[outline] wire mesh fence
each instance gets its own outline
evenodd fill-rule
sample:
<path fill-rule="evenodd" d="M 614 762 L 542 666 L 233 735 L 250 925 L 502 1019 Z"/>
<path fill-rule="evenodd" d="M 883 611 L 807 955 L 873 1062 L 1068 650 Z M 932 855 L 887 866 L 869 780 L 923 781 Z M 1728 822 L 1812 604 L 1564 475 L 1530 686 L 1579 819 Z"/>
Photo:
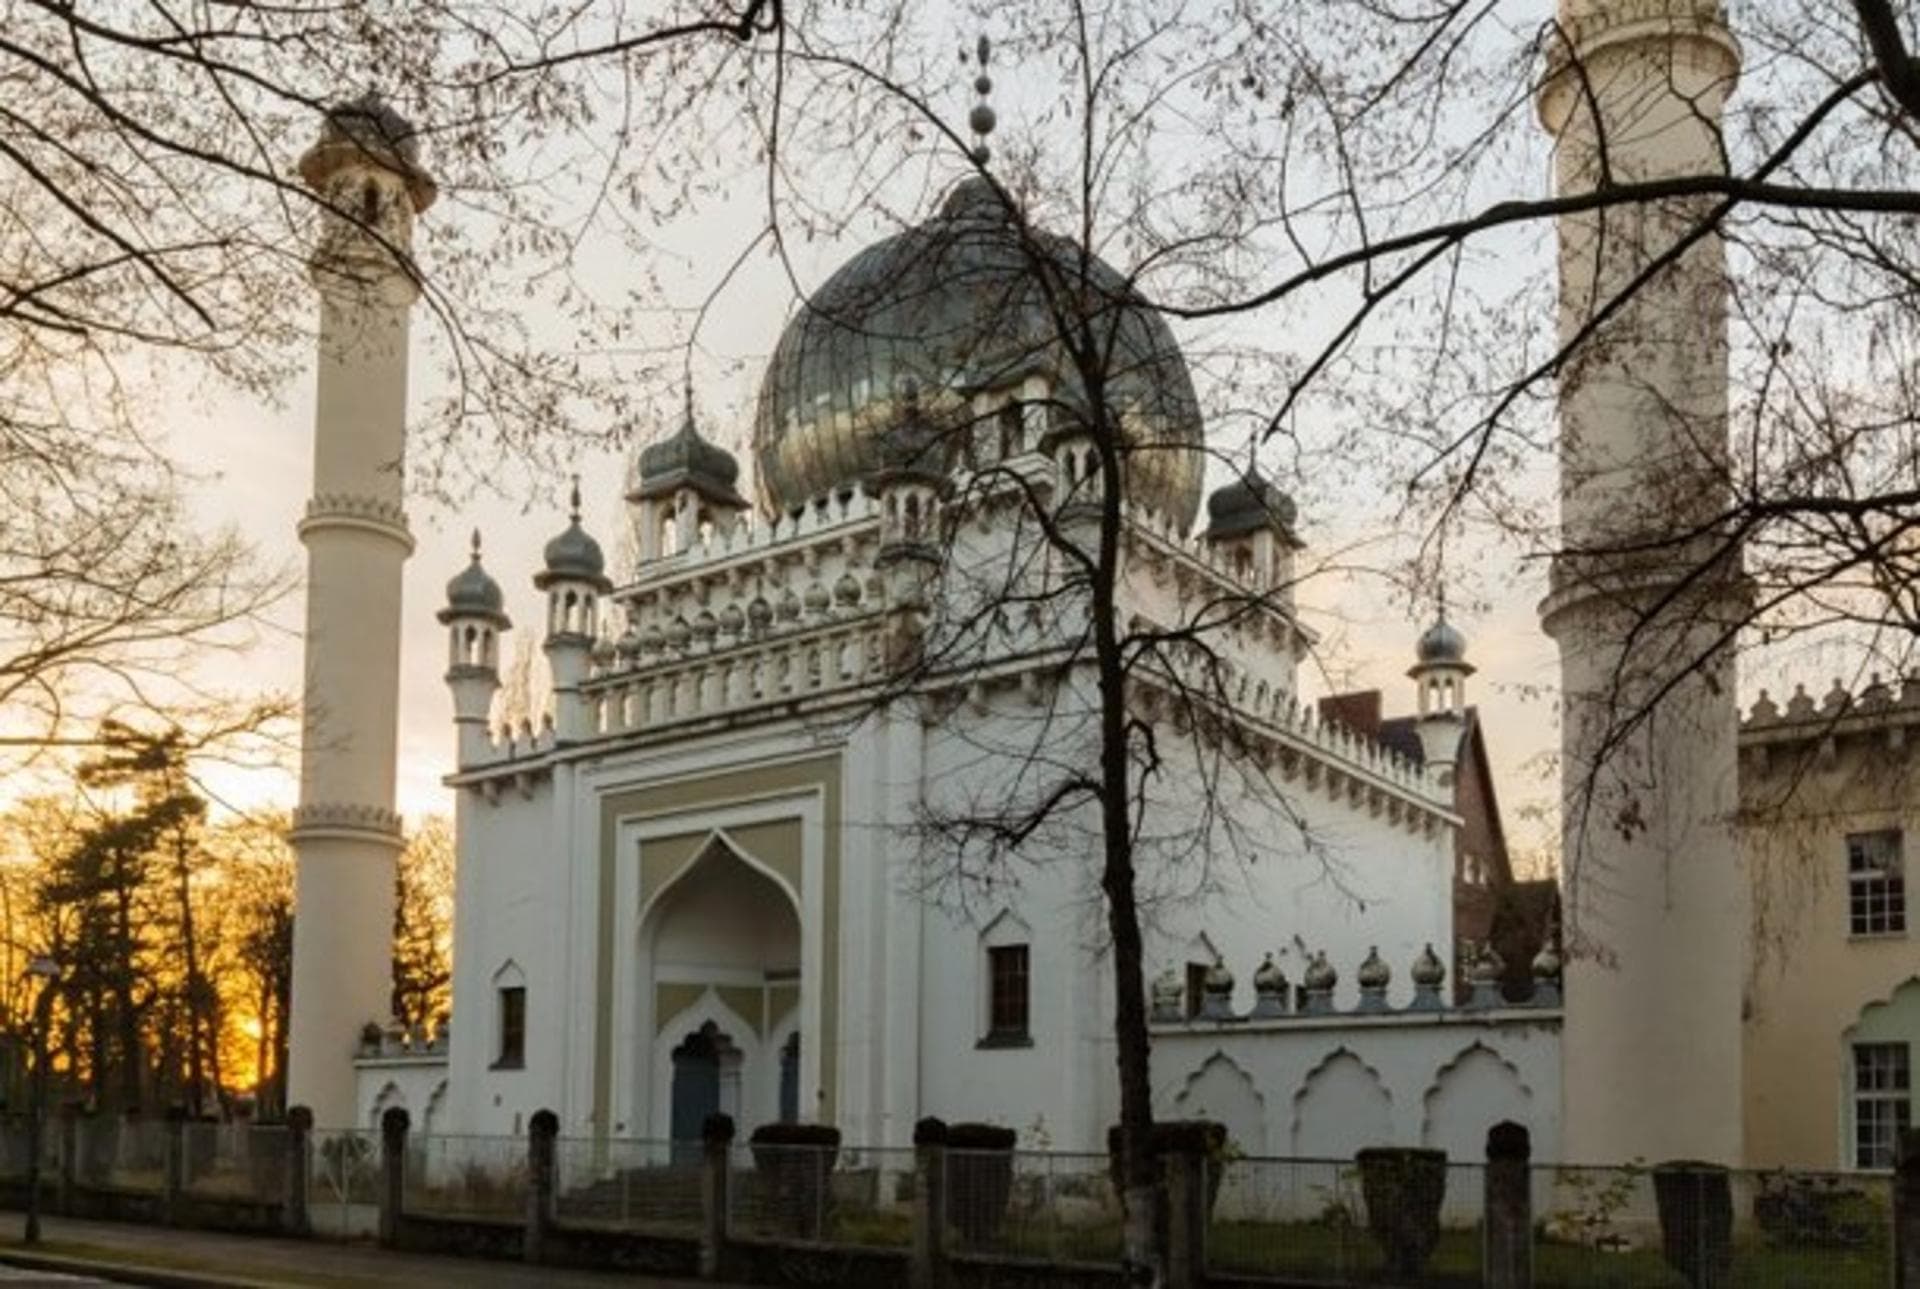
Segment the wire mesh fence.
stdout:
<path fill-rule="evenodd" d="M 702 1219 L 701 1167 L 699 1154 L 665 1141 L 563 1138 L 555 1142 L 555 1214 L 562 1223 L 683 1235 L 697 1235 Z"/>
<path fill-rule="evenodd" d="M 1481 1280 L 1484 1167 L 1431 1159 L 1367 1169 L 1351 1160 L 1238 1158 L 1216 1165 L 1207 1242 L 1208 1266 L 1213 1269 L 1244 1274 L 1297 1276 L 1339 1280 L 1418 1277 L 1418 1284 L 1476 1284 Z"/>
<path fill-rule="evenodd" d="M 378 1228 L 378 1210 L 381 1173 L 380 1136 L 373 1130 L 316 1130 L 309 1141 L 308 1219 L 317 1233 L 342 1237 L 359 1237 L 373 1234 Z"/>
<path fill-rule="evenodd" d="M 290 1147 L 289 1131 L 282 1125 L 260 1125 L 242 1122 L 190 1122 L 180 1125 L 181 1181 L 186 1193 L 215 1197 L 270 1202 L 284 1200 Z"/>
<path fill-rule="evenodd" d="M 914 1153 L 911 1149 L 826 1147 L 814 1145 L 750 1143 L 731 1148 L 728 1231 L 745 1238 L 783 1238 L 890 1247 L 911 1244 Z"/>
<path fill-rule="evenodd" d="M 1891 1281 L 1891 1182 L 1885 1176 L 1810 1172 L 1738 1172 L 1542 1166 L 1532 1172 L 1535 1283 L 1541 1289 L 1684 1289 L 1695 1284 L 1753 1289 L 1881 1289 Z"/>
<path fill-rule="evenodd" d="M 946 1153 L 946 1213 L 950 1247 L 954 1252 L 1082 1262 L 1110 1262 L 1119 1260 L 1123 1241 L 1122 1209 L 1106 1154 L 949 1149 Z"/>
<path fill-rule="evenodd" d="M 405 1211 L 417 1214 L 521 1220 L 526 1214 L 530 1171 L 527 1141 L 521 1137 L 436 1134 L 409 1138 L 405 1162 L 402 1203 Z"/>
<path fill-rule="evenodd" d="M 164 1120 L 123 1115 L 100 1114 L 80 1117 L 61 1129 L 71 1131 L 74 1145 L 73 1176 L 78 1183 L 96 1188 L 159 1194 L 165 1191 L 168 1144 L 173 1125 Z"/>

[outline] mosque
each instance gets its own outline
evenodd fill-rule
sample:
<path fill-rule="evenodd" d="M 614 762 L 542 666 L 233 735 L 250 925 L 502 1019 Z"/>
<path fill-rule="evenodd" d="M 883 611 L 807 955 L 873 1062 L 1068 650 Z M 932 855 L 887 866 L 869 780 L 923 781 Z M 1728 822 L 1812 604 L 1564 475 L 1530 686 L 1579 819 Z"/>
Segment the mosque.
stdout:
<path fill-rule="evenodd" d="M 1086 606 L 1060 548 L 1120 488 L 1115 618 L 1147 634 L 1191 623 L 1212 604 L 1241 606 L 1197 651 L 1171 648 L 1132 674 L 1127 711 L 1159 749 L 1139 851 L 1157 1113 L 1221 1118 L 1246 1153 L 1343 1158 L 1365 1144 L 1432 1144 L 1477 1159 L 1490 1123 L 1526 1122 L 1539 1159 L 1742 1158 L 1742 1012 L 1748 912 L 1732 819 L 1739 785 L 1731 671 L 1678 682 L 1655 766 L 1663 788 L 1631 836 L 1569 811 L 1568 842 L 1601 854 L 1611 880 L 1565 896 L 1569 915 L 1606 928 L 1618 956 L 1562 960 L 1545 925 L 1505 964 L 1489 939 L 1487 908 L 1512 884 L 1462 635 L 1443 619 L 1410 644 L 1410 714 L 1385 717 L 1380 694 L 1305 697 L 1298 672 L 1313 643 L 1289 589 L 1305 525 L 1281 487 L 1248 464 L 1222 472 L 1172 329 L 1095 258 L 1088 279 L 1111 305 L 1112 405 L 1134 450 L 1117 482 L 1098 471 L 1075 370 L 1051 338 L 1035 255 L 1077 266 L 1070 241 L 1026 234 L 999 189 L 979 174 L 957 181 L 921 222 L 852 256 L 790 321 L 764 373 L 752 427 L 752 478 L 694 415 L 640 453 L 623 487 L 637 567 L 621 585 L 575 509 L 530 576 L 547 604 L 536 631 L 552 672 L 551 717 L 542 727 L 495 728 L 506 602 L 479 545 L 442 604 L 457 750 L 455 974 L 451 1023 L 433 1035 L 384 1032 L 386 928 L 399 826 L 392 808 L 401 564 L 410 549 L 395 462 L 404 456 L 407 322 L 416 288 L 367 233 L 404 247 L 435 193 L 407 124 L 371 98 L 333 110 L 300 173 L 340 209 L 313 260 L 322 313 L 315 494 L 300 529 L 310 551 L 307 738 L 303 762 L 290 1096 L 325 1125 L 362 1124 L 401 1103 L 425 1133 L 514 1133 L 545 1108 L 571 1137 L 685 1139 L 715 1109 L 741 1122 L 830 1121 L 854 1144 L 904 1146 L 920 1116 L 1007 1123 L 1030 1145 L 1097 1151 L 1118 1114 L 1111 1027 L 1115 1004 L 1089 810 L 1070 786 L 1098 744 Z M 1718 5 L 1692 0 L 1659 21 L 1614 0 L 1565 0 L 1567 38 L 1605 91 L 1572 96 L 1563 60 L 1541 93 L 1564 192 L 1590 186 L 1602 115 L 1614 173 L 1715 165 L 1711 124 L 1739 66 Z M 1685 335 L 1634 360 L 1596 360 L 1562 383 L 1563 517 L 1571 550 L 1616 537 L 1646 460 L 1674 461 L 1677 403 L 1724 416 L 1727 374 L 1718 244 L 1686 256 Z M 1567 765 L 1592 764 L 1600 735 L 1587 714 L 1622 655 L 1622 570 L 1563 560 L 1542 618 L 1562 647 Z M 1585 215 L 1561 228 L 1563 297 L 1576 302 L 1633 267 Z M 1636 303 L 1619 324 L 1670 334 Z M 1638 568 L 1634 589 L 1678 575 Z"/>

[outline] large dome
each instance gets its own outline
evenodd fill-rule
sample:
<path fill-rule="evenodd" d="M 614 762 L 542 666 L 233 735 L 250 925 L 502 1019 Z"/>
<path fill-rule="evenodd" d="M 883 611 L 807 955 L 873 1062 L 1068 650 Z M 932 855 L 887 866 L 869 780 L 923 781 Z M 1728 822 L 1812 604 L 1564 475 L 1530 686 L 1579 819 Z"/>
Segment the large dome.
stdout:
<path fill-rule="evenodd" d="M 823 493 L 854 486 L 881 465 L 881 441 L 913 388 L 925 414 L 953 425 L 963 421 L 975 391 L 1014 386 L 1031 373 L 1051 379 L 1055 397 L 1071 407 L 1080 389 L 1011 214 L 990 182 L 976 176 L 957 185 L 934 218 L 862 250 L 829 279 L 787 325 L 763 379 L 754 425 L 754 448 L 763 499 L 774 511 L 791 509 Z M 1187 527 L 1198 513 L 1204 468 L 1202 422 L 1190 375 L 1165 319 L 1129 291 L 1123 276 L 1095 257 L 1088 276 L 1099 297 L 1093 323 L 1114 322 L 1109 394 L 1132 443 L 1168 444 L 1177 450 L 1138 453 L 1128 463 L 1128 496 Z M 1037 245 L 1061 271 L 1063 287 L 1077 279 L 1078 255 L 1068 240 L 1040 233 Z"/>

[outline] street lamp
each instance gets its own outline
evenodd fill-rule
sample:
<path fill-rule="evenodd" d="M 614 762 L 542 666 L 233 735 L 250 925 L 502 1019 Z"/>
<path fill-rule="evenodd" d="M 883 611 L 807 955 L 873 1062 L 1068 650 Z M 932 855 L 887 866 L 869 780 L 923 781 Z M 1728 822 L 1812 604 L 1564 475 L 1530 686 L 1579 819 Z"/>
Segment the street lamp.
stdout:
<path fill-rule="evenodd" d="M 40 1238 L 40 1182 L 44 1127 L 47 1074 L 46 1033 L 50 1008 L 61 967 L 52 957 L 37 954 L 29 962 L 25 973 L 38 982 L 39 989 L 32 1011 L 32 1045 L 33 1063 L 24 1243 L 37 1243 Z"/>

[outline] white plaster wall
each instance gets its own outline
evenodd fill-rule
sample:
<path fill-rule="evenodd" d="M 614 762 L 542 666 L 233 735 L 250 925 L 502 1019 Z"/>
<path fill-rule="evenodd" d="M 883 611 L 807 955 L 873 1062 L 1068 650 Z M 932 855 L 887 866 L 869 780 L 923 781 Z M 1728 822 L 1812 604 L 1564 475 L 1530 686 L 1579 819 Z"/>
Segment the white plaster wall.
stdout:
<path fill-rule="evenodd" d="M 1440 1015 L 1156 1027 L 1153 1060 L 1156 1113 L 1182 1117 L 1196 1107 L 1225 1104 L 1243 1119 L 1234 1141 L 1244 1152 L 1348 1160 L 1358 1149 L 1371 1145 L 1430 1146 L 1446 1149 L 1455 1162 L 1482 1162 L 1486 1130 L 1501 1119 L 1523 1123 L 1531 1130 L 1533 1159 L 1551 1163 L 1560 1157 L 1559 1017 L 1505 1011 L 1481 1016 L 1457 1012 Z M 1259 1135 L 1243 1127 L 1249 1109 L 1220 1095 L 1232 1080 L 1240 1080 L 1259 1097 Z"/>

